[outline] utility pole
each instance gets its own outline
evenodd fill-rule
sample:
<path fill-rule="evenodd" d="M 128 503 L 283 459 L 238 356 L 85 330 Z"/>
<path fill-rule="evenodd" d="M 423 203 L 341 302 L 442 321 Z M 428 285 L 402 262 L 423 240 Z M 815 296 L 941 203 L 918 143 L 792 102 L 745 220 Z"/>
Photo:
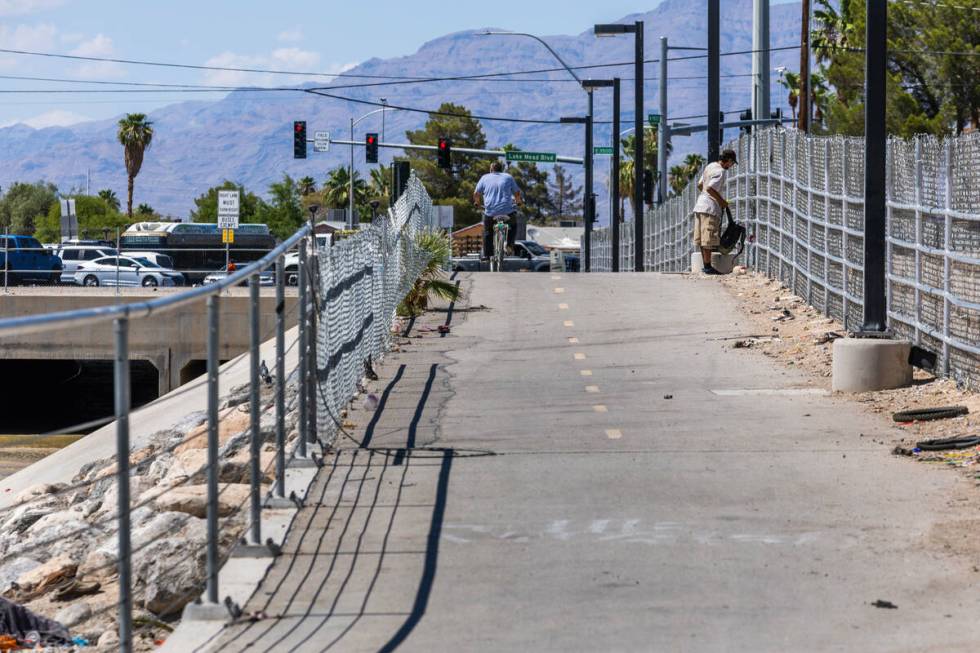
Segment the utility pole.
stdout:
<path fill-rule="evenodd" d="M 617 76 L 613 81 L 613 115 L 612 138 L 612 168 L 610 207 L 610 223 L 612 234 L 612 247 L 611 266 L 612 272 L 619 272 L 620 224 L 621 219 L 620 208 L 620 151 L 621 147 L 620 140 L 620 95 L 621 81 Z"/>
<path fill-rule="evenodd" d="M 754 0 L 753 59 L 753 77 L 752 118 L 756 120 L 768 119 L 771 115 L 770 88 L 770 31 L 769 0 Z"/>
<path fill-rule="evenodd" d="M 866 0 L 867 16 L 865 66 L 865 194 L 864 261 L 864 303 L 862 331 L 868 333 L 884 332 L 887 328 L 886 267 L 886 191 L 885 187 L 887 139 L 885 123 L 886 105 L 887 3 L 880 0 Z"/>
<path fill-rule="evenodd" d="M 720 0 L 708 0 L 708 59 L 707 63 L 708 85 L 707 111 L 708 115 L 707 124 L 708 128 L 707 137 L 707 161 L 710 163 L 718 160 L 720 153 Z"/>
<path fill-rule="evenodd" d="M 810 102 L 811 96 L 810 83 L 810 0 L 802 0 L 802 20 L 800 54 L 800 77 L 799 81 L 800 89 L 799 113 L 798 128 L 801 132 L 808 133 L 810 128 Z"/>
<path fill-rule="evenodd" d="M 645 145 L 644 141 L 645 129 L 644 102 L 644 21 L 635 21 L 635 110 L 634 195 L 633 199 L 634 209 L 634 271 L 641 273 L 644 269 L 644 223 L 643 219 L 645 211 L 644 197 Z"/>
<path fill-rule="evenodd" d="M 669 52 L 668 39 L 665 35 L 660 40 L 660 69 L 659 90 L 660 122 L 658 128 L 658 195 L 658 204 L 665 202 L 667 197 L 667 156 L 669 136 L 668 119 L 668 56 Z"/>

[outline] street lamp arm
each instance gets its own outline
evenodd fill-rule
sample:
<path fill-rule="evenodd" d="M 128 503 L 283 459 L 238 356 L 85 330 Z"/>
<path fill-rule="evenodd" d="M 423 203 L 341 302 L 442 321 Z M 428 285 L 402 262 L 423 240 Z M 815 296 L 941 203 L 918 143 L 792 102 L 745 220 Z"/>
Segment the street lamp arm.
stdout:
<path fill-rule="evenodd" d="M 574 71 L 560 56 L 545 40 L 533 34 L 516 32 L 501 32 L 487 31 L 480 34 L 486 36 L 500 35 L 501 36 L 522 36 L 534 39 L 543 45 L 580 85 L 582 80 Z"/>
<path fill-rule="evenodd" d="M 373 115 L 386 111 L 395 109 L 387 106 L 382 108 L 371 111 L 352 121 L 352 127 L 356 125 L 363 120 Z"/>

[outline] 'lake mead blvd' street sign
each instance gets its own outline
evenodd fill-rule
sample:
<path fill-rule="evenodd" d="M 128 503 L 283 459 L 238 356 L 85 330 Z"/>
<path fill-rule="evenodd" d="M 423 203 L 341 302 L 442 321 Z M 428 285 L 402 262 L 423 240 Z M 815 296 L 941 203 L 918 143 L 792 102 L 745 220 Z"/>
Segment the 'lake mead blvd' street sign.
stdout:
<path fill-rule="evenodd" d="M 506 160 L 509 162 L 533 162 L 554 163 L 557 159 L 557 155 L 553 153 L 530 152 L 518 151 L 508 151 L 506 154 Z"/>

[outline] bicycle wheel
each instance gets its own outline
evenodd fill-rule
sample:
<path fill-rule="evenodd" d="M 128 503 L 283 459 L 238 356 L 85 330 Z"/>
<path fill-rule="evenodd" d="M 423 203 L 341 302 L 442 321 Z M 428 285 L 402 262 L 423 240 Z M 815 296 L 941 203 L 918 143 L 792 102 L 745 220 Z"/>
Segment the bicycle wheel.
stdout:
<path fill-rule="evenodd" d="M 497 229 L 495 233 L 494 246 L 494 264 L 497 272 L 503 271 L 503 265 L 505 249 L 506 233 L 501 229 Z"/>

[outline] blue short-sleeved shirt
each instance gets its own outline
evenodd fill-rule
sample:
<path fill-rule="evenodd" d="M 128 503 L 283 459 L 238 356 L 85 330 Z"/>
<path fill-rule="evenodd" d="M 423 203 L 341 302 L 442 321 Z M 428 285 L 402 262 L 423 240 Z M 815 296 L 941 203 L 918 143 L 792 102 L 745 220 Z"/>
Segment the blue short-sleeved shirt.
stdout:
<path fill-rule="evenodd" d="M 483 198 L 485 216 L 493 216 L 508 215 L 516 211 L 517 207 L 514 201 L 514 194 L 521 191 L 513 177 L 506 173 L 491 172 L 483 176 L 479 181 L 475 189 Z"/>

